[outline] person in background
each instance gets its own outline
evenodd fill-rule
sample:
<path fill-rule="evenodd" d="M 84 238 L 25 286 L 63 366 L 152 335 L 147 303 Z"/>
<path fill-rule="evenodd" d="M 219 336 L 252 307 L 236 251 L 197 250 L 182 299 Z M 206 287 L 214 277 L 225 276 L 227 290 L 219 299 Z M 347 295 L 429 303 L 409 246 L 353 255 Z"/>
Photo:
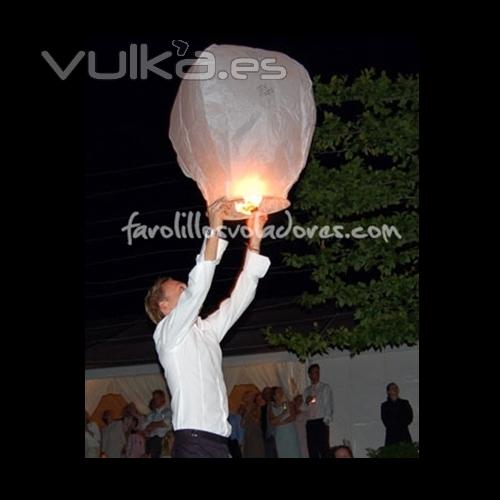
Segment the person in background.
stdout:
<path fill-rule="evenodd" d="M 145 419 L 146 421 L 146 417 L 139 412 L 134 402 L 131 403 L 127 404 L 124 408 L 122 414 L 124 418 L 129 416 L 137 418 L 138 421 L 138 425 L 137 429 L 139 430 L 143 430 L 146 424 Z"/>
<path fill-rule="evenodd" d="M 103 412 L 102 419 L 105 425 L 102 430 L 102 450 L 105 454 L 107 458 L 123 458 L 125 454 L 126 441 L 125 430 L 126 432 L 124 420 L 113 420 L 111 410 L 107 410 Z"/>
<path fill-rule="evenodd" d="M 228 418 L 228 420 L 231 426 L 231 434 L 228 439 L 228 445 L 231 458 L 242 458 L 242 453 L 241 449 L 243 445 L 245 432 L 241 424 L 242 416 L 241 418 L 242 409 L 242 405 L 235 411 L 230 411 Z"/>
<path fill-rule="evenodd" d="M 152 405 L 153 409 L 150 414 L 146 417 L 144 430 L 146 437 L 146 453 L 150 455 L 153 458 L 160 458 L 163 444 L 163 440 L 168 431 L 172 429 L 172 413 L 166 399 L 166 395 L 164 391 L 158 389 L 153 392 Z"/>
<path fill-rule="evenodd" d="M 408 427 L 413 420 L 413 411 L 411 405 L 407 400 L 399 398 L 399 389 L 398 385 L 392 382 L 386 386 L 387 396 L 387 400 L 381 404 L 381 416 L 383 423 L 386 428 L 385 446 L 402 442 L 412 442 L 411 436 Z"/>
<path fill-rule="evenodd" d="M 269 407 L 269 414 L 270 422 L 275 428 L 275 438 L 278 458 L 301 458 L 300 446 L 294 422 L 296 417 L 294 404 L 286 400 L 284 392 L 281 387 L 273 387 L 272 403 Z"/>
<path fill-rule="evenodd" d="M 243 458 L 265 458 L 265 451 L 260 424 L 260 409 L 264 401 L 259 393 L 248 391 L 243 395 L 242 402 L 242 419 L 241 424 L 245 431 L 243 447 Z"/>
<path fill-rule="evenodd" d="M 343 458 L 354 458 L 353 455 L 351 448 L 345 445 L 340 445 L 331 448 L 328 454 L 328 458 L 334 458 L 338 459 Z"/>
<path fill-rule="evenodd" d="M 273 387 L 265 387 L 262 391 L 261 395 L 264 403 L 261 407 L 261 430 L 264 441 L 265 453 L 265 458 L 277 458 L 277 452 L 274 434 L 275 430 L 269 421 L 269 414 L 268 407 L 271 403 L 272 399 L 272 395 Z"/>
<path fill-rule="evenodd" d="M 85 458 L 100 458 L 101 434 L 99 428 L 96 423 L 90 420 L 90 417 L 87 411 L 85 411 Z"/>
<path fill-rule="evenodd" d="M 308 368 L 308 373 L 312 384 L 306 388 L 304 392 L 304 396 L 306 407 L 308 414 L 306 427 L 309 457 L 312 458 L 326 458 L 330 447 L 329 439 L 330 427 L 329 427 L 333 420 L 333 395 L 330 386 L 326 383 L 320 382 L 320 368 L 318 364 L 313 364 Z"/>
<path fill-rule="evenodd" d="M 293 401 L 295 408 L 295 412 L 296 416 L 295 423 L 297 434 L 299 441 L 301 453 L 301 458 L 309 458 L 307 442 L 306 424 L 307 422 L 307 409 L 304 408 L 303 400 L 303 396 L 300 394 L 295 397 Z"/>
<path fill-rule="evenodd" d="M 139 421 L 137 417 L 129 416 L 131 420 L 127 433 L 126 458 L 142 458 L 145 453 L 145 440 L 144 433 L 139 428 Z"/>

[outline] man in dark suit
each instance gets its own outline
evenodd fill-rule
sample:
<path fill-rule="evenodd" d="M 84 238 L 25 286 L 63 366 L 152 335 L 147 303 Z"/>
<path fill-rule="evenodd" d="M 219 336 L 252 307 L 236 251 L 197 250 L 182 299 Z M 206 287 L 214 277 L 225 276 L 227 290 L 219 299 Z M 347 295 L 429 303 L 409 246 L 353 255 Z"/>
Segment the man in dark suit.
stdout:
<path fill-rule="evenodd" d="M 407 400 L 399 398 L 399 387 L 394 382 L 387 385 L 387 400 L 381 406 L 381 417 L 386 429 L 386 433 L 385 446 L 402 442 L 412 442 L 411 436 L 409 432 L 408 427 L 413 420 L 413 412 L 410 404 Z"/>

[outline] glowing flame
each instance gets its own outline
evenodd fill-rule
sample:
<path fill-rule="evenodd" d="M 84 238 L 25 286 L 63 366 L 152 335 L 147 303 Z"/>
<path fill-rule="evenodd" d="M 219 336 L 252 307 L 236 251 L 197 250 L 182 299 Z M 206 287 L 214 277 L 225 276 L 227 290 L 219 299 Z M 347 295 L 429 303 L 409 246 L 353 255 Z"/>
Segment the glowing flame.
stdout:
<path fill-rule="evenodd" d="M 262 200 L 262 195 L 250 195 L 246 197 L 245 196 L 243 202 L 235 202 L 235 210 L 246 215 L 251 215 L 252 212 L 257 209 L 260 204 Z"/>
<path fill-rule="evenodd" d="M 244 199 L 240 201 L 235 202 L 235 210 L 246 215 L 251 215 L 252 212 L 257 209 L 262 201 L 263 195 L 265 191 L 265 184 L 259 177 L 247 177 L 237 182 L 233 191 L 235 197 Z"/>

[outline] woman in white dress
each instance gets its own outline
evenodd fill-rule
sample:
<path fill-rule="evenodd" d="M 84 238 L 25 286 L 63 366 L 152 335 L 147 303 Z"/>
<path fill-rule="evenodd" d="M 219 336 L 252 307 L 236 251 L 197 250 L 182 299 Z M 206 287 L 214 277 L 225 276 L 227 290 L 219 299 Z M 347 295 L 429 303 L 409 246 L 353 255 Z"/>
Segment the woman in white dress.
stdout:
<path fill-rule="evenodd" d="M 268 414 L 270 423 L 275 427 L 275 438 L 278 458 L 301 458 L 300 446 L 294 421 L 296 417 L 294 403 L 286 400 L 282 387 L 274 387 L 272 394 L 272 402 L 268 407 Z"/>
<path fill-rule="evenodd" d="M 309 458 L 307 443 L 307 434 L 306 430 L 307 416 L 307 411 L 302 410 L 303 404 L 303 396 L 300 394 L 294 398 L 294 402 L 296 415 L 295 424 L 299 442 L 301 453 L 302 458 Z"/>
<path fill-rule="evenodd" d="M 95 422 L 91 421 L 89 415 L 87 411 L 85 411 L 85 458 L 100 458 L 101 436 L 99 428 Z"/>

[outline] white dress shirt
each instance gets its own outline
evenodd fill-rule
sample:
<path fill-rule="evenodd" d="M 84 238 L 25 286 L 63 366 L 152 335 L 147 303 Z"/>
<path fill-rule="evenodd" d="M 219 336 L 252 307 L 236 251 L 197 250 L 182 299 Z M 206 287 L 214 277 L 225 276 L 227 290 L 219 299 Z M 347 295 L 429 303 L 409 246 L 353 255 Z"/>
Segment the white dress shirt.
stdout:
<path fill-rule="evenodd" d="M 332 391 L 329 385 L 319 381 L 317 384 L 313 384 L 307 387 L 304 392 L 304 401 L 307 401 L 308 396 L 313 396 L 316 398 L 316 402 L 306 406 L 304 404 L 304 409 L 306 409 L 308 420 L 312 420 L 322 418 L 325 424 L 329 425 L 333 419 L 333 396 Z"/>
<path fill-rule="evenodd" d="M 154 422 L 158 422 L 163 421 L 166 425 L 166 427 L 159 427 L 153 431 L 149 432 L 147 436 L 148 438 L 156 436 L 162 438 L 171 430 L 172 424 L 172 413 L 167 403 L 163 407 L 156 409 L 149 413 L 145 420 L 144 429 L 149 424 Z"/>
<path fill-rule="evenodd" d="M 159 359 L 165 371 L 165 375 L 172 395 L 171 405 L 174 430 L 193 429 L 209 432 L 227 437 L 231 435 L 231 426 L 227 420 L 228 414 L 227 392 L 222 371 L 222 352 L 219 344 L 225 335 L 246 309 L 254 298 L 259 278 L 265 275 L 270 265 L 270 259 L 251 251 L 247 251 L 244 265 L 231 296 L 222 302 L 218 310 L 205 319 L 201 319 L 198 315 L 210 288 L 215 270 L 228 243 L 219 238 L 216 261 L 208 261 L 204 259 L 206 239 L 200 253 L 196 258 L 196 264 L 190 273 L 187 287 L 174 310 L 160 321 L 154 333 L 154 339 Z"/>

